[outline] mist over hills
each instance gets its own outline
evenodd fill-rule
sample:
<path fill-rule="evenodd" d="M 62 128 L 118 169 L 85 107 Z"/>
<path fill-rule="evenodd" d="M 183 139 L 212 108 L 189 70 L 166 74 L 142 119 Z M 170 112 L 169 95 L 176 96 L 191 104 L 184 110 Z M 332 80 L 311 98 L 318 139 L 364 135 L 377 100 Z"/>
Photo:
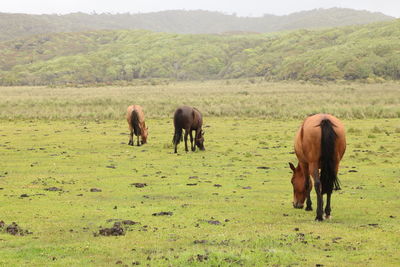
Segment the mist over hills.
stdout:
<path fill-rule="evenodd" d="M 0 40 L 8 40 L 38 34 L 68 32 L 78 32 L 94 30 L 144 29 L 158 32 L 202 34 L 233 32 L 252 32 L 263 33 L 299 29 L 310 29 L 362 24 L 391 20 L 395 18 L 380 13 L 340 8 L 331 8 L 329 9 L 317 9 L 289 14 L 284 16 L 266 15 L 262 17 L 239 17 L 235 15 L 229 15 L 217 12 L 204 11 L 200 10 L 190 11 L 177 10 L 138 14 L 95 14 L 75 13 L 64 15 L 36 15 L 22 14 L 0 13 Z"/>

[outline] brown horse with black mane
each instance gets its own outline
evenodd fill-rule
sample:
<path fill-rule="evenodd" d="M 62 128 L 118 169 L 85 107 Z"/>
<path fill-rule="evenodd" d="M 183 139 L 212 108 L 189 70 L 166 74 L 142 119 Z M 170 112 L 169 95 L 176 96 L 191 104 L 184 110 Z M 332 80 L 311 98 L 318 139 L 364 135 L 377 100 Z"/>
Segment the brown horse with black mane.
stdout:
<path fill-rule="evenodd" d="M 138 105 L 132 105 L 127 108 L 126 120 L 127 119 L 129 126 L 130 132 L 130 136 L 128 145 L 134 146 L 133 145 L 133 135 L 134 133 L 137 138 L 137 146 L 139 146 L 142 144 L 146 144 L 147 142 L 148 130 L 145 123 L 145 119 L 142 107 Z M 139 136 L 141 136 L 141 144 L 139 142 Z"/>
<path fill-rule="evenodd" d="M 303 208 L 306 199 L 306 210 L 312 210 L 312 203 L 310 197 L 313 182 L 317 197 L 317 203 L 316 220 L 323 221 L 323 194 L 327 194 L 327 201 L 325 209 L 325 215 L 328 220 L 330 217 L 331 209 L 330 204 L 332 191 L 341 189 L 337 175 L 339 163 L 343 156 L 346 148 L 345 130 L 343 124 L 334 116 L 327 114 L 316 114 L 305 119 L 297 133 L 295 139 L 295 152 L 299 162 L 296 168 L 292 163 L 288 163 L 293 172 L 292 181 L 294 192 L 293 206 L 296 208 Z M 310 174 L 314 180 L 312 182 L 310 178 Z"/>
<path fill-rule="evenodd" d="M 177 146 L 182 140 L 182 132 L 185 128 L 185 134 L 184 138 L 185 142 L 185 151 L 188 152 L 187 139 L 190 133 L 191 150 L 195 152 L 196 146 L 201 150 L 205 150 L 204 145 L 204 131 L 202 131 L 202 115 L 199 110 L 193 107 L 186 106 L 182 106 L 177 109 L 174 114 L 174 125 L 175 131 L 173 139 L 174 148 L 174 152 L 177 153 Z M 193 138 L 192 131 L 195 131 L 195 144 L 193 144 Z"/>

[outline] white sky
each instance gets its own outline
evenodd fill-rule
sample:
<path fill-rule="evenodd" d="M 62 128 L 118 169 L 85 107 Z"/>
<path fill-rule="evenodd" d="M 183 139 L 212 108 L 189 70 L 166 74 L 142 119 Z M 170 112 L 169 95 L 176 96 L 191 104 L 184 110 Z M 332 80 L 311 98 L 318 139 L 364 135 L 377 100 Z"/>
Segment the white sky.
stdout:
<path fill-rule="evenodd" d="M 340 7 L 379 12 L 399 18 L 400 16 L 400 0 L 0 0 L 0 12 L 13 13 L 48 14 L 62 14 L 81 11 L 80 12 L 90 13 L 94 11 L 98 13 L 110 12 L 111 13 L 143 13 L 166 10 L 174 10 L 178 9 L 191 10 L 200 9 L 214 11 L 219 11 L 228 14 L 236 13 L 239 16 L 260 16 L 264 14 L 269 14 L 282 15 L 300 11 L 321 8 Z"/>

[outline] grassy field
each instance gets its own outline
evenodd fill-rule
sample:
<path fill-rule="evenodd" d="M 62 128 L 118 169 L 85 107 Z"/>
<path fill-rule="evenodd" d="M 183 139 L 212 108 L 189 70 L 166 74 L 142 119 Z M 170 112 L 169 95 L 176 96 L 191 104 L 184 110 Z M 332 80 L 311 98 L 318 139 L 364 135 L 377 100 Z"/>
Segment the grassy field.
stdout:
<path fill-rule="evenodd" d="M 163 266 L 264 266 L 268 265 L 333 266 L 396 266 L 400 260 L 399 224 L 400 154 L 399 86 L 395 84 L 356 85 L 251 84 L 201 83 L 160 86 L 145 86 L 134 88 L 88 88 L 1 88 L 0 113 L 0 218 L 7 226 L 13 222 L 33 233 L 17 237 L 0 230 L 0 265 L 11 266 L 31 265 L 36 266 L 107 266 L 111 264 Z M 291 174 L 287 162 L 296 160 L 292 152 L 294 134 L 305 114 L 325 109 L 339 112 L 346 127 L 348 146 L 339 174 L 343 190 L 334 193 L 332 199 L 332 220 L 321 222 L 314 222 L 315 212 L 292 209 Z M 205 152 L 185 153 L 183 144 L 178 145 L 178 154 L 173 154 L 171 108 L 182 102 L 201 106 L 205 114 Z M 128 129 L 122 115 L 127 104 L 134 102 L 143 103 L 148 112 L 149 144 L 139 147 L 128 147 Z M 124 220 L 131 220 L 138 223 L 127 227 L 124 236 L 100 236 L 98 231 Z M 357 119 L 349 113 L 356 106 L 361 111 L 380 108 L 383 113 L 364 113 L 365 119 Z M 267 104 L 260 107 L 264 112 L 255 113 L 257 103 L 263 103 L 262 99 L 269 99 L 272 109 L 284 104 L 269 114 L 265 113 Z M 194 95 L 206 94 L 209 100 L 191 98 L 192 94 L 183 89 L 201 88 Z M 322 92 L 322 88 L 331 89 L 318 97 L 313 91 Z M 109 100 L 109 113 L 100 108 Z M 160 212 L 171 212 L 172 215 L 152 216 Z M 293 96 L 298 96 L 304 104 L 297 104 Z M 253 116 L 245 118 L 247 107 Z M 338 91 L 345 95 L 339 103 Z M 137 92 L 124 98 L 129 90 Z M 84 111 L 85 116 L 79 120 L 79 112 Z M 227 109 L 236 111 L 227 117 Z M 219 100 L 222 113 L 217 113 Z M 314 208 L 317 201 L 313 192 Z M 326 106 L 322 99 L 330 100 Z M 58 106 L 63 100 L 64 108 Z"/>
<path fill-rule="evenodd" d="M 237 80 L 196 82 L 169 83 L 165 81 L 152 81 L 154 85 L 141 83 L 131 87 L 105 87 L 81 88 L 63 87 L 59 88 L 39 87 L 0 87 L 0 119 L 26 118 L 41 119 L 113 119 L 120 120 L 126 110 L 127 106 L 133 103 L 142 105 L 146 112 L 147 117 L 156 118 L 170 118 L 177 106 L 184 104 L 194 105 L 200 109 L 205 116 L 220 117 L 260 117 L 272 119 L 303 119 L 306 114 L 325 112 L 329 112 L 343 119 L 386 118 L 400 118 L 400 83 L 369 84 L 341 83 L 314 84 L 308 83 L 269 83 L 254 79 Z"/>

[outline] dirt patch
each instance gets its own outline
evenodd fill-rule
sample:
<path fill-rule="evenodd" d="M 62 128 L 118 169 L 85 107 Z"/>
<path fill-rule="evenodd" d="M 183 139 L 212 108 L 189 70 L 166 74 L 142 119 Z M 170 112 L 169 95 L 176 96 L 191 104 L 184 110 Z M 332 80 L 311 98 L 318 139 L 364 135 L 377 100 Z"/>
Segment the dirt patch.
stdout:
<path fill-rule="evenodd" d="M 91 187 L 90 192 L 102 192 L 102 190 L 98 188 L 92 188 Z"/>
<path fill-rule="evenodd" d="M 4 221 L 0 221 L 0 231 L 3 231 L 12 235 L 16 236 L 16 235 L 20 236 L 24 236 L 29 234 L 33 234 L 30 231 L 22 229 L 17 223 L 13 222 L 9 225 L 7 227 Z"/>
<path fill-rule="evenodd" d="M 145 183 L 133 183 L 129 185 L 134 186 L 137 188 L 143 188 L 147 186 L 147 184 Z"/>
<path fill-rule="evenodd" d="M 139 224 L 141 223 L 130 220 L 121 220 L 123 221 L 118 221 L 114 223 L 114 225 L 110 228 L 101 228 L 98 233 L 94 233 L 94 236 L 100 236 L 98 235 L 107 236 L 118 236 L 125 235 L 126 231 L 130 229 L 128 228 L 133 225 Z M 106 221 L 109 222 L 116 220 L 120 220 L 118 219 L 110 219 Z"/>
<path fill-rule="evenodd" d="M 101 228 L 98 233 L 95 233 L 94 236 L 102 235 L 103 236 L 118 236 L 125 235 L 125 230 L 120 222 L 115 222 L 113 226 L 114 227 L 108 228 Z"/>
<path fill-rule="evenodd" d="M 173 214 L 173 212 L 167 212 L 161 211 L 163 212 L 153 213 L 152 216 L 172 216 Z"/>
<path fill-rule="evenodd" d="M 258 169 L 262 169 L 266 170 L 270 169 L 270 167 L 264 166 L 260 166 L 256 168 Z"/>
<path fill-rule="evenodd" d="M 48 187 L 50 188 L 46 188 L 43 190 L 50 191 L 64 191 L 60 188 L 54 187 Z"/>
<path fill-rule="evenodd" d="M 196 186 L 198 184 L 196 183 L 188 183 L 185 185 L 190 186 Z"/>
<path fill-rule="evenodd" d="M 194 240 L 194 242 L 192 243 L 197 244 L 205 244 L 209 241 L 205 240 Z"/>
<path fill-rule="evenodd" d="M 112 165 L 108 165 L 109 166 L 105 166 L 107 167 L 105 168 L 116 169 L 116 166 Z"/>
<path fill-rule="evenodd" d="M 222 185 L 218 184 L 214 184 L 214 187 L 222 187 Z"/>
<path fill-rule="evenodd" d="M 250 186 L 244 186 L 246 187 L 242 187 L 242 189 L 252 189 L 252 187 Z"/>
<path fill-rule="evenodd" d="M 222 223 L 220 221 L 216 220 L 211 220 L 207 221 L 209 224 L 215 225 L 219 225 Z"/>
<path fill-rule="evenodd" d="M 193 262 L 197 261 L 200 262 L 207 261 L 209 259 L 207 255 L 196 254 L 198 255 L 194 256 L 193 255 L 190 259 L 189 257 L 189 262 Z"/>

